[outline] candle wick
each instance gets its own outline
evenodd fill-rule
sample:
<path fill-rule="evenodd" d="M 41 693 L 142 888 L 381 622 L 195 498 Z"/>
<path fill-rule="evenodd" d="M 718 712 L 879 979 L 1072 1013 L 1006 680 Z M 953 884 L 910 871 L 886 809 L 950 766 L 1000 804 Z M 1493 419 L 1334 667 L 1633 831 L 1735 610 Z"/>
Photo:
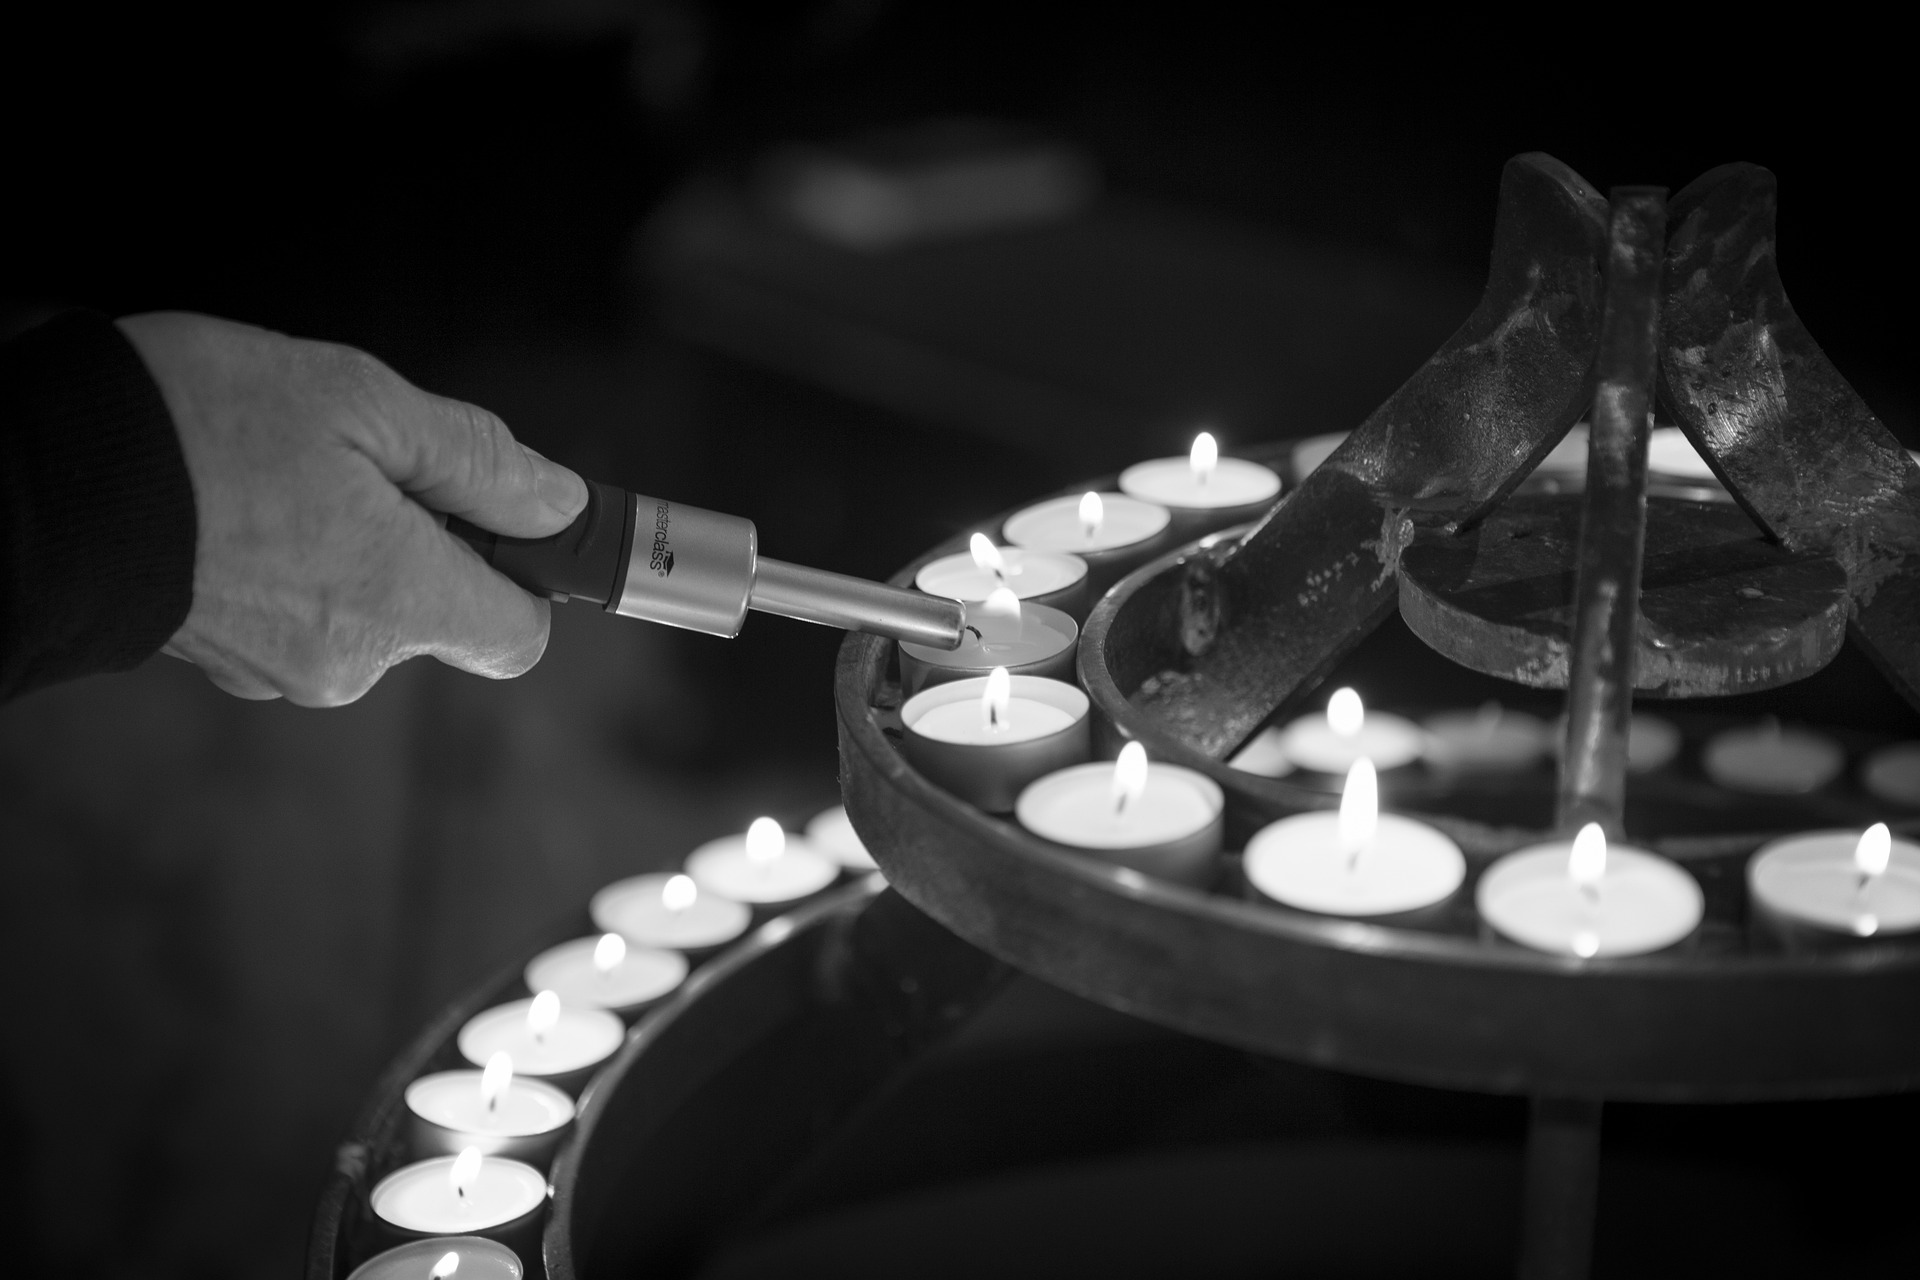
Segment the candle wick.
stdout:
<path fill-rule="evenodd" d="M 964 627 L 965 631 L 970 632 L 976 641 L 982 641 L 984 638 L 981 631 L 975 626 L 969 624 Z"/>

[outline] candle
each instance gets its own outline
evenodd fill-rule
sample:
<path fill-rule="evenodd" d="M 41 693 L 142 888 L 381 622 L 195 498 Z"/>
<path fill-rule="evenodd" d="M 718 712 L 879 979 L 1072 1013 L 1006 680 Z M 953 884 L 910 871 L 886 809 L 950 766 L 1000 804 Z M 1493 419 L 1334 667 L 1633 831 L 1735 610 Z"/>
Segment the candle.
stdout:
<path fill-rule="evenodd" d="M 1445 900 L 1457 890 L 1465 875 L 1465 858 L 1455 843 L 1439 831 L 1406 817 L 1378 812 L 1376 772 L 1364 757 L 1351 765 L 1338 812 L 1310 812 L 1283 818 L 1259 830 L 1247 846 L 1244 863 L 1249 882 L 1263 895 L 1297 909 L 1344 916 L 1379 916 L 1415 911 Z"/>
<path fill-rule="evenodd" d="M 1772 841 L 1755 854 L 1748 867 L 1748 886 L 1759 916 L 1776 924 L 1796 924 L 1830 932 L 1864 937 L 1920 929 L 1920 845 L 1892 838 L 1886 824 L 1875 823 L 1864 832 L 1821 830 Z"/>
<path fill-rule="evenodd" d="M 380 1253 L 351 1272 L 347 1280 L 524 1280 L 525 1270 L 517 1254 L 505 1245 L 483 1237 L 462 1235 L 411 1241 Z"/>
<path fill-rule="evenodd" d="M 1768 716 L 1754 726 L 1723 731 L 1707 743 L 1702 762 L 1710 778 L 1726 788 L 1754 793 L 1788 795 L 1812 792 L 1832 781 L 1842 771 L 1845 756 L 1838 745 L 1823 735 L 1795 727 L 1783 727 L 1777 719 Z"/>
<path fill-rule="evenodd" d="M 1323 464 L 1347 438 L 1348 432 L 1342 431 L 1317 435 L 1301 439 L 1294 444 L 1290 458 L 1294 481 L 1297 485 L 1303 481 Z"/>
<path fill-rule="evenodd" d="M 1531 767 L 1549 750 L 1549 731 L 1543 720 L 1525 713 L 1505 710 L 1497 701 L 1489 701 L 1472 711 L 1445 711 L 1427 717 L 1422 723 L 1427 735 L 1423 753 L 1428 765 L 1444 772 L 1517 772 Z"/>
<path fill-rule="evenodd" d="M 430 1235 L 512 1235 L 529 1226 L 547 1202 L 547 1187 L 544 1174 L 523 1162 L 504 1158 L 488 1158 L 471 1146 L 455 1156 L 436 1157 L 401 1167 L 376 1184 L 370 1196 L 371 1207 L 379 1219 L 402 1232 Z"/>
<path fill-rule="evenodd" d="M 806 825 L 805 834 L 810 845 L 848 870 L 857 873 L 871 872 L 877 869 L 877 865 L 852 825 L 844 807 L 836 804 L 814 816 Z"/>
<path fill-rule="evenodd" d="M 529 991 L 553 990 L 565 1005 L 631 1013 L 666 996 L 683 982 L 689 969 L 686 959 L 678 951 L 647 947 L 629 947 L 617 929 L 595 937 L 567 941 L 538 954 L 526 967 L 524 977 Z"/>
<path fill-rule="evenodd" d="M 1086 562 L 1074 554 L 1012 547 L 996 547 L 983 533 L 972 534 L 969 551 L 937 558 L 918 570 L 914 584 L 923 592 L 972 604 L 985 601 L 996 588 L 1005 587 L 1022 601 L 1058 609 L 1081 621 L 1091 606 Z"/>
<path fill-rule="evenodd" d="M 542 991 L 531 999 L 514 1001 L 482 1011 L 467 1022 L 456 1039 L 465 1060 L 482 1067 L 498 1052 L 507 1053 L 517 1073 L 546 1078 L 564 1088 L 583 1082 L 587 1072 L 613 1053 L 624 1039 L 624 1028 L 619 1018 L 605 1010 L 564 1006 L 554 992 Z"/>
<path fill-rule="evenodd" d="M 490 1057 L 483 1071 L 455 1070 L 427 1074 L 408 1085 L 404 1096 L 410 1115 L 409 1132 L 415 1156 L 455 1154 L 471 1146 L 489 1156 L 504 1156 L 544 1167 L 575 1116 L 574 1103 L 564 1092 L 542 1081 L 514 1077 L 511 1055 L 499 1050 Z"/>
<path fill-rule="evenodd" d="M 1039 837 L 1164 879 L 1197 884 L 1210 880 L 1222 839 L 1224 796 L 1217 784 L 1196 771 L 1168 764 L 1150 765 L 1142 744 L 1130 741 L 1113 764 L 1097 762 L 1072 766 L 1032 782 L 1019 796 L 1014 810 L 1021 825 Z"/>
<path fill-rule="evenodd" d="M 782 905 L 803 899 L 830 886 L 840 874 L 837 864 L 808 847 L 803 838 L 790 838 L 772 818 L 756 818 L 744 835 L 721 837 L 699 847 L 686 860 L 686 871 L 702 891 L 760 906 Z"/>
<path fill-rule="evenodd" d="M 988 677 L 938 684 L 909 699 L 902 708 L 903 752 L 921 773 L 957 796 L 992 813 L 1011 812 L 1023 788 L 1040 777 L 1086 760 L 1091 752 L 1087 696 L 1078 689 L 1061 681 L 1026 676 L 1012 677 L 1004 667 L 996 667 Z"/>
<path fill-rule="evenodd" d="M 902 692 L 910 697 L 933 684 L 988 675 L 996 667 L 1005 667 L 1011 674 L 1073 681 L 1079 630 L 1068 614 L 1042 605 L 1023 605 L 1011 591 L 1001 587 L 977 608 L 969 605 L 961 646 L 948 652 L 906 642 L 899 643 Z"/>
<path fill-rule="evenodd" d="M 1295 767 L 1285 750 L 1283 730 L 1270 727 L 1257 734 L 1229 759 L 1229 766 L 1241 771 L 1267 777 L 1281 777 L 1293 772 Z"/>
<path fill-rule="evenodd" d="M 1260 518 L 1281 493 L 1281 478 L 1269 468 L 1245 459 L 1219 457 L 1215 438 L 1204 430 L 1195 437 L 1188 457 L 1159 458 L 1134 464 L 1121 473 L 1118 486 L 1125 494 L 1168 508 L 1175 541 L 1185 542 L 1210 531 Z"/>
<path fill-rule="evenodd" d="M 1425 742 L 1420 728 L 1400 717 L 1380 712 L 1368 713 L 1356 691 L 1342 687 L 1330 696 L 1325 714 L 1300 717 L 1282 731 L 1281 748 L 1296 767 L 1323 773 L 1344 774 L 1359 758 L 1371 759 L 1377 769 L 1391 769 L 1419 759 Z"/>
<path fill-rule="evenodd" d="M 722 946 L 744 934 L 751 922 L 751 909 L 743 904 L 712 894 L 702 894 L 694 880 L 685 874 L 655 873 L 626 878 L 600 889 L 590 901 L 590 916 L 598 928 L 619 934 L 635 945 L 698 953 Z"/>
<path fill-rule="evenodd" d="M 1021 548 L 1076 554 L 1089 565 L 1089 590 L 1097 596 L 1114 582 L 1167 547 L 1171 513 L 1163 506 L 1120 493 L 1090 493 L 1047 500 L 1029 507 L 1008 518 L 1002 530 L 1005 540 Z"/>
<path fill-rule="evenodd" d="M 1861 775 L 1863 784 L 1870 794 L 1883 801 L 1908 807 L 1920 807 L 1920 743 L 1904 742 L 1877 749 L 1866 759 Z"/>
<path fill-rule="evenodd" d="M 1480 915 L 1502 935 L 1537 950 L 1583 958 L 1639 954 L 1666 948 L 1694 931 L 1703 913 L 1703 896 L 1696 881 L 1676 864 L 1646 851 L 1627 847 L 1610 848 L 1598 824 L 1588 823 L 1571 841 L 1535 845 L 1500 858 L 1481 878 L 1475 898 Z"/>

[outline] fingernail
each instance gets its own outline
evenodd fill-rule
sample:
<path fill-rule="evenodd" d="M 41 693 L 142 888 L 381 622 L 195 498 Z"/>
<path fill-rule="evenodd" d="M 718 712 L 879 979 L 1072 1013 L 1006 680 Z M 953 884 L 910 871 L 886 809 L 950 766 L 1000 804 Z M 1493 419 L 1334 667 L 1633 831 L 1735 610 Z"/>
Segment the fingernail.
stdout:
<path fill-rule="evenodd" d="M 535 470 L 535 490 L 542 502 L 555 512 L 570 521 L 576 517 L 587 503 L 587 490 L 584 481 L 572 471 L 529 450 L 528 454 Z"/>

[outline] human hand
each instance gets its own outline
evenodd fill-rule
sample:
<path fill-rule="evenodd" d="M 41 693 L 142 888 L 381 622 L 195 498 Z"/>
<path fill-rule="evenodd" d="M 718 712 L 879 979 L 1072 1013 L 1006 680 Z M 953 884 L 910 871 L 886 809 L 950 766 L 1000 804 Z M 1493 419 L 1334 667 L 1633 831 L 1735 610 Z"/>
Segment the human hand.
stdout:
<path fill-rule="evenodd" d="M 303 706 L 336 706 L 357 700 L 394 664 L 422 654 L 493 679 L 520 675 L 538 662 L 548 638 L 549 604 L 510 583 L 437 523 L 433 512 L 457 515 L 496 534 L 542 537 L 563 530 L 586 504 L 586 487 L 577 475 L 516 443 L 503 423 L 483 409 L 420 391 L 371 356 L 343 346 L 297 339 L 213 317 L 154 312 L 118 321 L 154 375 L 177 428 L 194 491 L 198 525 L 192 606 L 164 651 L 199 665 L 216 685 L 246 699 L 286 698 Z"/>

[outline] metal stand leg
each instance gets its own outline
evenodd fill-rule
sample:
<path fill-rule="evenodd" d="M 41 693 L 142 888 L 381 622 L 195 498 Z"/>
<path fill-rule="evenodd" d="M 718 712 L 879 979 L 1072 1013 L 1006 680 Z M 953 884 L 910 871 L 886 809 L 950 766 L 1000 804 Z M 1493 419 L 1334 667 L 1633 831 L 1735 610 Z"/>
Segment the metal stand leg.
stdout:
<path fill-rule="evenodd" d="M 1598 1100 L 1537 1097 L 1532 1098 L 1526 1154 L 1522 1250 L 1519 1271 L 1520 1280 L 1586 1280 L 1590 1273 L 1598 1184 L 1602 1107 Z"/>

